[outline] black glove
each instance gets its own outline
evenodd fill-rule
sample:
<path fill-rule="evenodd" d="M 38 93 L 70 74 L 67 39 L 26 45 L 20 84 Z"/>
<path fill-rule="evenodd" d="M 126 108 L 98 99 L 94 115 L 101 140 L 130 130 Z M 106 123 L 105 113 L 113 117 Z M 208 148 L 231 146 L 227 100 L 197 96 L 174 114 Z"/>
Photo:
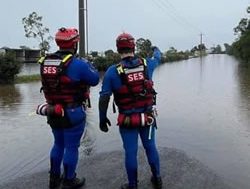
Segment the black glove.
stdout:
<path fill-rule="evenodd" d="M 102 121 L 101 121 L 99 126 L 101 131 L 106 132 L 108 132 L 108 126 L 111 126 L 111 123 L 109 119 L 107 118 L 106 118 Z"/>

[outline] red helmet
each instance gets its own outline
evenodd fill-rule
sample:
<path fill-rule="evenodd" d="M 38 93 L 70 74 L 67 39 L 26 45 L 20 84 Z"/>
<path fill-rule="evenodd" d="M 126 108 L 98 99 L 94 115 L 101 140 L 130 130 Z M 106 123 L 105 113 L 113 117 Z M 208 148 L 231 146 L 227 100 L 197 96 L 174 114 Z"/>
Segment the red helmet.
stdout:
<path fill-rule="evenodd" d="M 135 41 L 133 36 L 127 33 L 123 33 L 119 35 L 116 40 L 117 51 L 120 53 L 123 52 L 127 52 L 131 51 L 134 52 L 135 48 Z"/>
<path fill-rule="evenodd" d="M 77 29 L 73 28 L 65 28 L 63 27 L 59 29 L 55 36 L 55 40 L 57 44 L 60 48 L 65 49 L 75 48 L 75 44 L 80 40 L 79 34 Z"/>

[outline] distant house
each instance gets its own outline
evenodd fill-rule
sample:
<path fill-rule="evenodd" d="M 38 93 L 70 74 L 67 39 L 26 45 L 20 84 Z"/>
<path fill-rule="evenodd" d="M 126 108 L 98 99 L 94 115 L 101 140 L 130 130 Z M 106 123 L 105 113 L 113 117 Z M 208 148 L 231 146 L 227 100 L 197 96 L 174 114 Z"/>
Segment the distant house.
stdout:
<path fill-rule="evenodd" d="M 37 62 L 37 60 L 41 55 L 41 50 L 39 49 L 17 49 L 5 47 L 1 47 L 3 48 L 0 48 L 0 53 L 3 53 L 14 52 L 16 56 L 16 59 L 21 62 L 30 63 Z"/>

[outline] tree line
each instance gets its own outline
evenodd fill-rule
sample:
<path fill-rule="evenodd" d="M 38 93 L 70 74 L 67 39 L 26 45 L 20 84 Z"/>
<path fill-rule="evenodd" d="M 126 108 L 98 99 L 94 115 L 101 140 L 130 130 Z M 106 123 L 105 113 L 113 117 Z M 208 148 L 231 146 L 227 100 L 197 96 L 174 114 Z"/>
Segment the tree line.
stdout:
<path fill-rule="evenodd" d="M 118 63 L 121 61 L 120 56 L 118 53 L 110 49 L 106 51 L 102 54 L 100 54 L 96 51 L 94 51 L 90 52 L 90 56 L 88 57 L 90 60 L 99 71 L 105 71 L 110 65 Z M 136 56 L 143 58 L 151 58 L 153 55 L 152 44 L 150 40 L 148 39 L 140 38 L 136 40 Z M 170 49 L 163 53 L 161 61 L 163 63 L 176 61 L 186 59 L 190 58 L 189 57 L 192 53 L 189 51 L 184 51 L 186 52 L 181 51 L 177 51 L 174 47 L 170 47 Z"/>
<path fill-rule="evenodd" d="M 237 26 L 233 29 L 235 34 L 237 37 L 235 41 L 230 45 L 226 43 L 224 45 L 225 49 L 223 52 L 221 46 L 219 45 L 212 47 L 210 53 L 215 54 L 219 54 L 224 53 L 235 56 L 244 62 L 250 63 L 250 21 L 249 17 L 250 11 L 250 6 L 248 6 L 246 11 L 248 15 L 248 18 L 242 18 L 239 22 Z M 26 17 L 22 18 L 22 22 L 24 27 L 25 37 L 37 39 L 39 43 L 39 47 L 42 55 L 44 55 L 49 52 L 50 46 L 50 42 L 53 38 L 49 33 L 49 29 L 43 25 L 42 20 L 42 16 L 40 16 L 35 12 L 33 12 Z M 15 77 L 20 71 L 21 63 L 16 60 L 14 52 L 4 54 L 0 52 L 0 84 L 5 83 L 11 83 L 14 81 Z M 183 51 L 179 51 L 173 47 L 171 47 L 163 53 L 162 59 L 162 63 L 170 62 L 187 59 L 191 57 L 194 57 L 198 55 L 206 55 L 206 48 L 205 44 L 200 44 L 189 50 Z M 104 71 L 111 65 L 120 61 L 120 57 L 118 53 L 110 49 L 101 54 L 96 51 L 92 51 L 86 58 L 93 62 L 96 67 L 99 71 Z M 149 39 L 139 38 L 136 42 L 136 55 L 143 58 L 148 57 L 152 57 L 153 52 L 152 49 L 152 44 Z M 30 48 L 25 46 L 20 46 L 20 48 Z"/>
<path fill-rule="evenodd" d="M 234 28 L 234 31 L 237 36 L 237 38 L 235 42 L 233 43 L 229 52 L 229 54 L 231 54 L 238 58 L 244 62 L 250 64 L 250 18 L 249 20 L 250 12 L 250 6 L 248 6 L 246 10 L 248 17 L 249 18 L 243 18 L 239 21 L 238 25 Z"/>

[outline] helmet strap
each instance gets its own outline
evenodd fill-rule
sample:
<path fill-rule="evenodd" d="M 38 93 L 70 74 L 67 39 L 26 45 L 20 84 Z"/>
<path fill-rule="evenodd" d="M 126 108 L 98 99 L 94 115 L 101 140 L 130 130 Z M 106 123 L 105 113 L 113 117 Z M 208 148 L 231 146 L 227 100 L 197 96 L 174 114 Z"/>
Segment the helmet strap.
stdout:
<path fill-rule="evenodd" d="M 75 43 L 74 46 L 74 54 L 76 54 L 78 49 L 78 43 Z"/>

